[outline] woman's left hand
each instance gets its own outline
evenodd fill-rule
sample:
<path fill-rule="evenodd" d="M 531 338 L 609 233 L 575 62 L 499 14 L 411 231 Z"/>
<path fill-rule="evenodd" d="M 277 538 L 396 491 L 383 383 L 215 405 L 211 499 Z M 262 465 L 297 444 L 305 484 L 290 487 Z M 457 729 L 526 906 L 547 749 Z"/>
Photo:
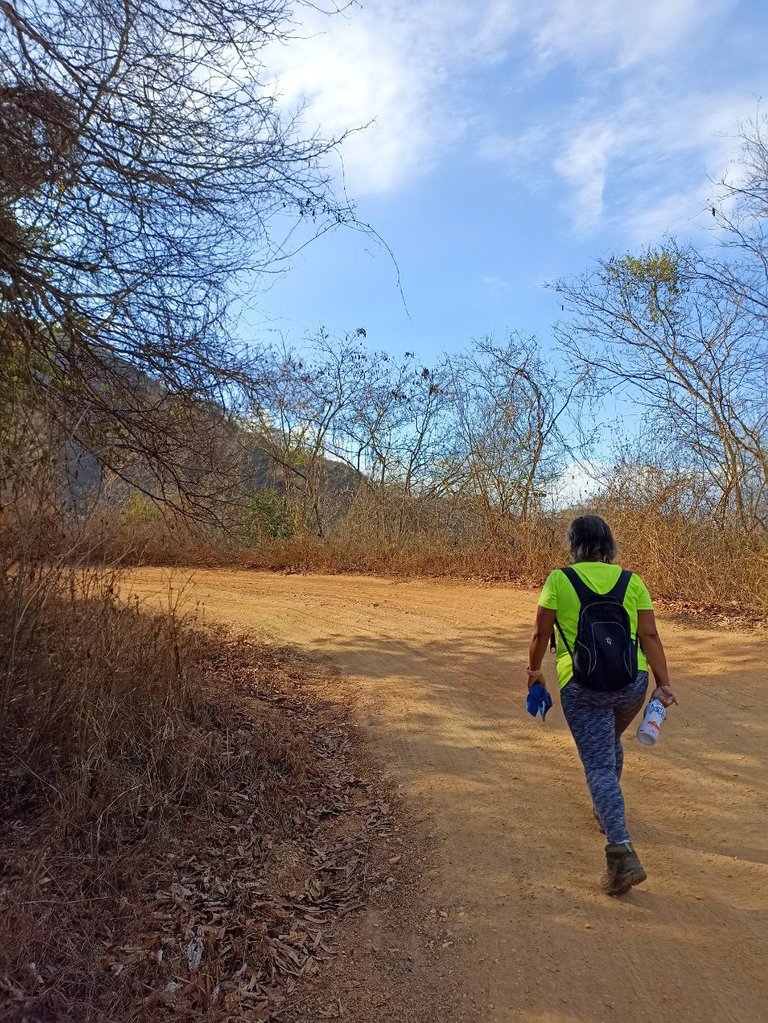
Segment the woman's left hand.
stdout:
<path fill-rule="evenodd" d="M 679 704 L 679 701 L 674 693 L 668 685 L 663 686 L 659 685 L 655 689 L 652 695 L 652 699 L 659 699 L 666 709 L 675 704 Z"/>

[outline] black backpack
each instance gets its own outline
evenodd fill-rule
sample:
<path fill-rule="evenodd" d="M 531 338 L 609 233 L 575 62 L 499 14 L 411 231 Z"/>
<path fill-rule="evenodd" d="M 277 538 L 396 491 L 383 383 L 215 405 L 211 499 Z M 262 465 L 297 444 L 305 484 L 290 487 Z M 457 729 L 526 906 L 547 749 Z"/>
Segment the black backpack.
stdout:
<path fill-rule="evenodd" d="M 617 691 L 633 683 L 637 675 L 637 639 L 632 638 L 630 620 L 623 603 L 632 572 L 623 569 L 614 587 L 607 594 L 598 594 L 585 584 L 573 568 L 565 566 L 562 570 L 573 587 L 581 604 L 574 648 L 570 647 L 556 618 L 555 623 L 573 662 L 573 680 L 588 689 L 601 692 Z"/>

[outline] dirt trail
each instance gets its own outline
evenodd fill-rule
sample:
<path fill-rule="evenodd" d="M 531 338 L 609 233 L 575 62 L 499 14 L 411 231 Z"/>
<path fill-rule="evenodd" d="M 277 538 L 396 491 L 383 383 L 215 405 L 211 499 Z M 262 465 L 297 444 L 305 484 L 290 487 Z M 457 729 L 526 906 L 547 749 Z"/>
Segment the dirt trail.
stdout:
<path fill-rule="evenodd" d="M 429 878 L 428 903 L 445 911 L 456 938 L 450 982 L 466 1019 L 534 1023 L 765 1023 L 768 1019 L 768 807 L 765 753 L 768 748 L 768 697 L 765 635 L 695 630 L 661 622 L 681 705 L 669 716 L 660 746 L 650 752 L 628 739 L 625 784 L 631 830 L 649 873 L 649 882 L 621 901 L 605 898 L 596 885 L 603 863 L 602 836 L 595 830 L 581 770 L 558 706 L 544 725 L 524 713 L 521 686 L 536 595 L 507 588 L 440 582 L 203 571 L 196 574 L 187 592 L 205 604 L 207 617 L 326 654 L 350 677 L 363 723 L 411 800 L 428 809 L 440 844 L 440 870 Z M 169 572 L 142 569 L 131 577 L 136 590 L 148 596 L 167 593 Z"/>

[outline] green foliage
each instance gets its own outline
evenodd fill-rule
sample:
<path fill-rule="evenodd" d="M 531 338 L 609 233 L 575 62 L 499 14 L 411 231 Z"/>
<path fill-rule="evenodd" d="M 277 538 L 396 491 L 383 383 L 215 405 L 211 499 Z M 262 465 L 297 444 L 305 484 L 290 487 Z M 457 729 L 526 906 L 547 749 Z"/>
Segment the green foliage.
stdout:
<path fill-rule="evenodd" d="M 312 458 L 312 453 L 308 445 L 301 439 L 297 439 L 286 446 L 282 454 L 283 460 L 289 465 L 298 469 L 304 469 L 311 464 Z"/>
<path fill-rule="evenodd" d="M 31 404 L 30 399 L 35 383 L 35 376 L 43 373 L 42 359 L 31 360 L 29 354 L 18 340 L 18 331 L 13 316 L 9 314 L 4 304 L 0 300 L 0 443 L 5 444 L 17 418 L 19 408 Z"/>
<path fill-rule="evenodd" d="M 269 488 L 262 491 L 251 498 L 243 523 L 242 540 L 245 545 L 254 545 L 260 538 L 267 537 L 271 539 L 290 539 L 294 534 L 293 516 L 284 495 L 273 488 Z"/>
<path fill-rule="evenodd" d="M 647 250 L 642 256 L 627 255 L 620 258 L 612 257 L 604 267 L 604 279 L 606 284 L 619 289 L 625 300 L 633 305 L 638 304 L 643 307 L 651 323 L 657 325 L 663 318 L 670 319 L 676 315 L 678 305 L 686 290 L 683 274 L 681 254 L 663 248 Z"/>
<path fill-rule="evenodd" d="M 0 348 L 0 417 L 5 418 L 6 410 L 11 410 L 20 393 L 23 393 L 27 383 L 27 374 L 23 359 L 7 334 L 9 333 L 0 319 L 0 338 L 4 342 Z"/>
<path fill-rule="evenodd" d="M 666 286 L 674 293 L 679 293 L 679 280 L 680 262 L 679 257 L 666 250 L 649 250 L 646 255 L 639 257 L 627 256 L 617 262 L 624 270 L 627 275 L 638 283 L 647 286 Z"/>
<path fill-rule="evenodd" d="M 160 515 L 159 509 L 155 503 L 141 493 L 134 492 L 120 511 L 120 516 L 125 523 L 131 525 L 143 525 L 158 519 Z"/>

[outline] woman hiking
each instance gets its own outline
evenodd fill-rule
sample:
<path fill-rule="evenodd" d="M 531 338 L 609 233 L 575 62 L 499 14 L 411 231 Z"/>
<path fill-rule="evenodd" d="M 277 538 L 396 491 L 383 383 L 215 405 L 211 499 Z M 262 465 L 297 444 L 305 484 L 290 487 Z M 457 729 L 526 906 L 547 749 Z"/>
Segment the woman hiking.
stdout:
<path fill-rule="evenodd" d="M 540 594 L 535 625 L 529 649 L 528 688 L 545 680 L 540 666 L 553 629 L 557 629 L 556 665 L 563 712 L 581 758 L 597 819 L 606 836 L 607 871 L 602 885 L 609 895 L 622 895 L 647 877 L 632 843 L 626 824 L 624 800 L 620 784 L 623 762 L 621 736 L 645 703 L 650 665 L 656 685 L 653 695 L 667 707 L 678 702 L 670 687 L 665 653 L 656 627 L 652 601 L 641 577 L 613 564 L 617 548 L 608 524 L 597 515 L 584 515 L 573 520 L 568 535 L 571 551 L 571 566 L 551 572 Z"/>

